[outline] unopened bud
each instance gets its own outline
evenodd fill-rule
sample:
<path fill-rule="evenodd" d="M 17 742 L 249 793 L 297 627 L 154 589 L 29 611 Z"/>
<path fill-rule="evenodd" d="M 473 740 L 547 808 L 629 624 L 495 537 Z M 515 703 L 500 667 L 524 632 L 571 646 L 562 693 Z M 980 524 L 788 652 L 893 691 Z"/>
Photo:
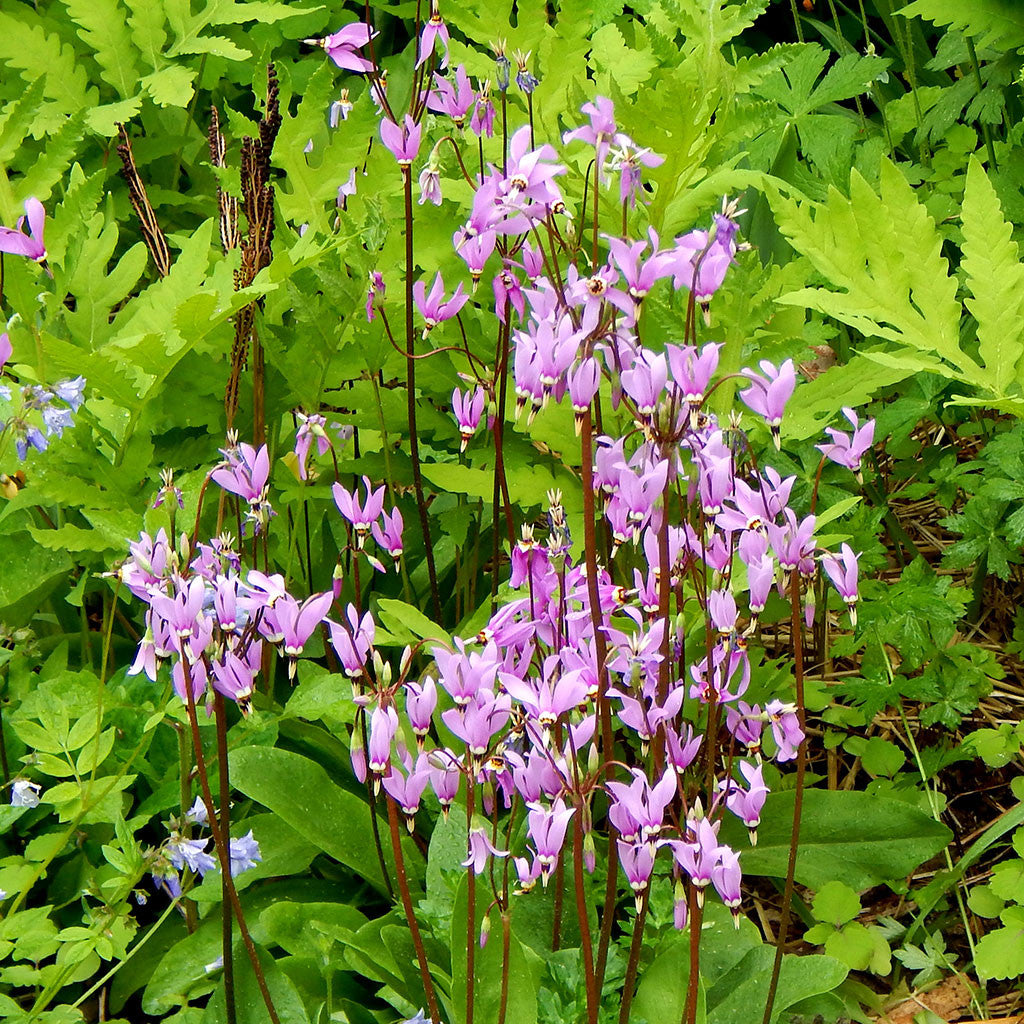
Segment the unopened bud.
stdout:
<path fill-rule="evenodd" d="M 491 929 L 490 914 L 485 914 L 481 922 L 479 941 L 480 948 L 482 948 L 486 945 Z"/>

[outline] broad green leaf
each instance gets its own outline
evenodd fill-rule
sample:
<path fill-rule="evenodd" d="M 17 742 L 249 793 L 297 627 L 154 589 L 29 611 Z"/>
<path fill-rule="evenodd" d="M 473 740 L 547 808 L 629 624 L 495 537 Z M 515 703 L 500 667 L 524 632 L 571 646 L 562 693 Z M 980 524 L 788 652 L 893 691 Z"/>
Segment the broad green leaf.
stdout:
<path fill-rule="evenodd" d="M 154 72 L 141 79 L 140 85 L 151 97 L 158 106 L 188 107 L 193 94 L 193 83 L 198 73 L 197 69 L 186 68 L 178 65 L 173 65 Z"/>
<path fill-rule="evenodd" d="M 482 898 L 486 889 L 478 878 L 476 889 L 475 929 L 472 940 L 476 945 L 474 967 L 475 984 L 474 995 L 474 1016 L 477 1021 L 497 1021 L 502 977 L 502 924 L 498 907 L 493 908 L 490 924 L 491 934 L 485 946 L 481 949 L 478 942 L 483 917 L 489 900 Z M 540 980 L 533 971 L 532 964 L 513 929 L 509 938 L 507 1021 L 511 1024 L 537 1024 L 537 991 Z M 450 946 L 452 959 L 451 1024 L 464 1024 L 466 1005 L 466 967 L 468 896 L 468 878 L 464 875 L 457 891 L 451 923 Z"/>
<path fill-rule="evenodd" d="M 752 948 L 737 965 L 707 988 L 707 1024 L 750 1024 L 752 1006 L 764 1010 L 775 951 L 767 944 Z M 816 955 L 786 955 L 783 960 L 774 1006 L 773 1020 L 777 1020 L 786 1008 L 797 1002 L 818 994 L 831 991 L 845 979 L 849 968 L 830 956 Z"/>
<path fill-rule="evenodd" d="M 358 931 L 366 922 L 366 917 L 356 908 L 345 903 L 316 902 L 308 903 L 279 902 L 267 908 L 261 916 L 261 925 L 266 931 L 270 941 L 279 945 L 292 955 L 310 957 L 327 966 L 334 941 L 343 943 L 350 934 Z"/>
<path fill-rule="evenodd" d="M 901 879 L 944 847 L 951 837 L 950 830 L 910 804 L 858 792 L 809 789 L 805 793 L 795 877 L 799 883 L 817 889 L 836 879 L 858 891 L 894 879 Z M 794 795 L 791 790 L 770 795 L 758 831 L 758 846 L 745 848 L 742 826 L 728 818 L 723 825 L 723 835 L 741 852 L 741 866 L 746 874 L 785 878 L 789 852 Z"/>
<path fill-rule="evenodd" d="M 423 612 L 400 600 L 381 598 L 378 603 L 378 608 L 382 625 L 392 634 L 401 637 L 401 631 L 411 635 L 413 642 L 417 639 L 424 640 L 435 640 L 444 643 L 450 643 L 449 634 L 429 619 Z"/>
<path fill-rule="evenodd" d="M 127 20 L 135 46 L 151 68 L 158 69 L 162 64 L 167 35 L 165 28 L 166 22 L 164 5 L 147 0 L 125 0 L 126 7 L 130 10 Z"/>
<path fill-rule="evenodd" d="M 998 394 L 1005 394 L 1009 385 L 1019 379 L 1019 365 L 1024 354 L 1024 267 L 1019 260 L 1018 246 L 1012 239 L 1013 226 L 1004 220 L 999 200 L 979 161 L 973 157 L 968 166 L 963 206 L 963 265 L 973 297 L 965 301 L 978 323 L 979 356 L 992 376 L 992 389 Z"/>
<path fill-rule="evenodd" d="M 379 889 L 385 889 L 375 848 L 369 810 L 365 800 L 337 786 L 322 767 L 309 759 L 285 750 L 263 747 L 244 747 L 232 751 L 229 758 L 232 782 L 235 787 L 277 814 L 298 833 Z M 386 818 L 380 820 L 381 839 L 387 865 L 392 877 L 394 869 Z M 407 866 L 411 872 L 416 864 L 415 855 L 406 851 Z"/>

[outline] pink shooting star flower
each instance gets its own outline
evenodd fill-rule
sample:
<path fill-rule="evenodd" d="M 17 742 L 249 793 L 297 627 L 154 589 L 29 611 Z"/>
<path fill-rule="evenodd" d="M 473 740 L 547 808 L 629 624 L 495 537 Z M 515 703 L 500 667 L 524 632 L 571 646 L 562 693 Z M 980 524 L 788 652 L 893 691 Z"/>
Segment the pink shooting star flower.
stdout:
<path fill-rule="evenodd" d="M 222 660 L 214 661 L 212 667 L 213 676 L 212 681 L 213 688 L 223 696 L 235 701 L 244 716 L 248 716 L 251 710 L 251 700 L 254 689 L 255 672 L 248 662 L 229 650 Z"/>
<path fill-rule="evenodd" d="M 459 255 L 466 264 L 475 288 L 481 277 L 487 261 L 495 249 L 497 238 L 496 232 L 488 230 L 472 236 L 467 235 L 462 228 L 453 234 L 453 243 Z M 496 308 L 500 318 L 504 315 L 504 301 L 500 300 L 496 289 Z"/>
<path fill-rule="evenodd" d="M 763 417 L 769 427 L 777 450 L 781 448 L 780 429 L 785 407 L 793 393 L 796 383 L 795 368 L 792 360 L 788 359 L 777 368 L 770 361 L 762 360 L 759 365 L 764 377 L 748 369 L 741 374 L 751 380 L 751 386 L 740 392 L 739 396 L 749 408 Z"/>
<path fill-rule="evenodd" d="M 469 78 L 464 65 L 459 65 L 456 71 L 454 84 L 448 79 L 436 74 L 434 77 L 435 87 L 428 95 L 426 102 L 427 108 L 438 113 L 442 113 L 452 118 L 456 126 L 461 129 L 464 125 L 466 116 L 476 103 L 477 97 L 470 84 Z"/>
<path fill-rule="evenodd" d="M 370 283 L 367 296 L 366 305 L 366 313 L 367 321 L 371 322 L 375 319 L 376 313 L 376 304 L 378 299 L 383 300 L 386 292 L 386 286 L 382 274 L 378 271 L 374 271 L 370 273 Z"/>
<path fill-rule="evenodd" d="M 654 854 L 649 843 L 633 843 L 618 839 L 617 844 L 620 864 L 634 894 L 638 913 L 642 902 L 642 897 L 653 872 Z"/>
<path fill-rule="evenodd" d="M 326 432 L 326 420 L 322 415 L 316 414 L 307 416 L 301 412 L 295 412 L 299 425 L 296 435 L 294 449 L 298 465 L 300 479 L 304 480 L 308 479 L 307 466 L 307 461 L 310 448 L 315 437 L 318 454 L 323 457 L 330 448 L 331 442 Z"/>
<path fill-rule="evenodd" d="M 710 300 L 724 281 L 728 268 L 734 261 L 734 255 L 737 249 L 734 237 L 739 225 L 729 216 L 738 214 L 727 203 L 724 214 L 715 214 L 713 232 L 695 230 L 676 240 L 676 246 L 671 255 L 675 274 L 674 283 L 676 288 L 686 288 L 691 290 L 697 303 L 701 306 L 707 319 Z"/>
<path fill-rule="evenodd" d="M 828 576 L 847 605 L 852 625 L 856 627 L 856 605 L 859 599 L 858 586 L 858 556 L 847 543 L 842 543 L 840 557 L 830 554 L 823 556 L 822 564 Z"/>
<path fill-rule="evenodd" d="M 548 808 L 535 806 L 530 809 L 528 815 L 528 833 L 536 848 L 536 861 L 541 867 L 542 882 L 546 886 L 550 875 L 557 863 L 565 838 L 566 831 L 570 820 L 576 812 L 576 808 L 566 808 L 563 799 L 559 798 Z"/>
<path fill-rule="evenodd" d="M 561 191 L 553 184 L 553 178 L 566 172 L 566 168 L 557 162 L 557 152 L 547 143 L 534 150 L 530 149 L 532 133 L 529 125 L 525 125 L 514 133 L 509 143 L 509 157 L 506 175 L 500 186 L 504 195 L 553 206 L 562 200 Z"/>
<path fill-rule="evenodd" d="M 0 227 L 0 252 L 23 256 L 40 263 L 46 259 L 47 255 L 43 235 L 45 212 L 42 205 L 38 199 L 31 197 L 24 202 L 25 216 L 18 219 L 15 228 Z M 27 217 L 30 233 L 26 235 L 21 229 Z"/>
<path fill-rule="evenodd" d="M 581 111 L 588 116 L 590 123 L 563 134 L 562 139 L 564 145 L 575 140 L 583 142 L 595 148 L 596 165 L 603 179 L 605 176 L 605 163 L 611 143 L 616 134 L 617 127 L 615 122 L 613 101 L 603 96 L 597 96 L 593 102 L 583 104 Z"/>
<path fill-rule="evenodd" d="M 442 302 L 445 290 L 442 274 L 437 271 L 429 296 L 426 292 L 424 281 L 419 279 L 413 286 L 414 303 L 425 321 L 423 335 L 424 339 L 429 332 L 440 323 L 455 317 L 468 300 L 469 296 L 463 290 L 461 281 L 457 286 L 451 299 Z"/>
<path fill-rule="evenodd" d="M 842 411 L 854 429 L 852 438 L 846 433 L 833 428 L 826 428 L 825 432 L 831 436 L 833 443 L 816 446 L 828 459 L 851 470 L 860 478 L 861 461 L 865 453 L 873 446 L 875 428 L 875 419 L 868 420 L 861 426 L 857 414 L 853 409 L 844 407 Z"/>
<path fill-rule="evenodd" d="M 321 623 L 333 604 L 333 593 L 329 591 L 324 593 L 312 595 L 300 604 L 293 596 L 286 595 L 276 602 L 274 610 L 284 636 L 283 643 L 284 652 L 291 660 L 288 673 L 294 675 L 294 660 L 301 654 L 305 644 L 317 626 Z"/>
<path fill-rule="evenodd" d="M 391 706 L 384 708 L 377 706 L 371 714 L 368 742 L 368 765 L 371 772 L 379 776 L 386 774 L 389 768 L 392 742 L 398 730 L 399 722 L 395 708 Z"/>
<path fill-rule="evenodd" d="M 449 58 L 449 46 L 450 38 L 448 30 L 440 13 L 438 0 L 431 0 L 430 11 L 430 16 L 421 33 L 416 68 L 422 66 L 434 52 L 439 41 L 443 48 L 443 55 L 439 65 L 442 69 L 447 67 Z"/>
<path fill-rule="evenodd" d="M 618 133 L 615 137 L 615 148 L 611 152 L 608 166 L 611 170 L 620 173 L 620 200 L 624 205 L 628 202 L 631 209 L 635 208 L 637 199 L 642 186 L 642 168 L 656 168 L 664 162 L 664 157 L 656 154 L 647 148 L 639 148 L 624 133 Z"/>
<path fill-rule="evenodd" d="M 427 755 L 421 752 L 415 763 L 410 769 L 408 775 L 403 775 L 399 768 L 393 764 L 390 773 L 382 779 L 382 784 L 385 790 L 400 807 L 406 819 L 406 824 L 410 834 L 414 831 L 415 819 L 423 793 L 430 779 L 430 769 L 427 759 Z"/>
<path fill-rule="evenodd" d="M 410 114 L 406 114 L 401 125 L 397 124 L 389 118 L 383 118 L 380 124 L 380 136 L 387 149 L 394 155 L 399 167 L 410 167 L 418 154 L 422 136 L 422 126 L 414 122 Z"/>
<path fill-rule="evenodd" d="M 375 625 L 371 614 L 367 611 L 360 620 L 355 605 L 349 604 L 346 609 L 347 623 L 339 624 L 327 619 L 331 642 L 346 674 L 352 679 L 357 679 L 363 674 L 365 665 L 374 643 Z"/>
<path fill-rule="evenodd" d="M 340 68 L 360 73 L 368 73 L 374 70 L 374 63 L 358 55 L 356 51 L 366 45 L 379 34 L 364 23 L 357 22 L 344 26 L 336 32 L 322 40 L 306 40 L 321 45 L 331 60 Z"/>
<path fill-rule="evenodd" d="M 499 857 L 503 858 L 509 856 L 509 851 L 502 851 L 493 845 L 489 838 L 485 828 L 477 827 L 470 830 L 468 855 L 466 860 L 462 862 L 462 867 L 471 867 L 476 875 L 480 875 L 486 866 L 488 856 Z"/>
<path fill-rule="evenodd" d="M 781 761 L 791 760 L 796 757 L 797 751 L 804 738 L 795 706 L 778 700 L 773 700 L 766 705 L 765 712 L 772 729 L 777 746 L 776 760 Z"/>
<path fill-rule="evenodd" d="M 493 137 L 496 112 L 491 96 L 491 83 L 487 79 L 483 84 L 480 92 L 476 99 L 470 122 L 470 129 L 479 137 L 485 135 L 489 138 Z"/>
<path fill-rule="evenodd" d="M 683 392 L 683 399 L 691 405 L 699 406 L 703 401 L 712 377 L 717 369 L 722 345 L 718 343 L 708 343 L 699 351 L 693 346 L 680 347 L 675 345 L 666 346 L 667 355 L 672 377 Z"/>
<path fill-rule="evenodd" d="M 405 682 L 406 715 L 421 747 L 431 727 L 432 717 L 437 705 L 437 693 L 436 684 L 432 677 L 426 676 L 421 683 Z"/>
<path fill-rule="evenodd" d="M 270 471 L 269 456 L 267 446 L 263 444 L 257 451 L 252 445 L 244 444 L 220 450 L 225 456 L 225 461 L 210 474 L 213 481 L 227 491 L 243 498 L 252 505 L 260 503 L 263 499 Z"/>
<path fill-rule="evenodd" d="M 568 373 L 568 389 L 574 413 L 575 433 L 579 436 L 585 416 L 598 392 L 601 378 L 600 365 L 592 356 L 583 359 L 577 367 Z"/>
<path fill-rule="evenodd" d="M 486 396 L 483 388 L 477 388 L 473 395 L 458 388 L 454 388 L 452 395 L 453 412 L 461 435 L 460 453 L 465 451 L 480 422 L 486 401 Z"/>
<path fill-rule="evenodd" d="M 735 928 L 739 928 L 739 917 L 738 908 L 741 902 L 741 890 L 742 872 L 740 867 L 738 854 L 728 847 L 720 847 L 720 861 L 712 870 L 712 883 L 726 907 L 732 911 Z"/>
<path fill-rule="evenodd" d="M 755 765 L 747 761 L 740 760 L 739 768 L 747 784 L 746 790 L 733 779 L 723 780 L 719 785 L 719 789 L 725 793 L 725 800 L 727 808 L 742 821 L 750 831 L 750 840 L 752 845 L 756 845 L 757 834 L 756 829 L 760 822 L 760 816 L 769 791 L 763 780 L 763 767 L 759 764 Z"/>
<path fill-rule="evenodd" d="M 403 549 L 403 541 L 402 536 L 404 525 L 404 521 L 400 510 L 395 506 L 390 515 L 382 511 L 381 516 L 383 527 L 376 520 L 371 527 L 373 538 L 381 548 L 387 551 L 390 556 L 396 560 L 395 571 L 398 571 L 397 559 L 401 556 Z"/>
<path fill-rule="evenodd" d="M 372 490 L 369 478 L 364 475 L 363 480 L 367 495 L 364 503 L 360 502 L 358 495 L 358 486 L 351 493 L 336 481 L 332 488 L 332 493 L 336 504 L 343 517 L 353 526 L 356 534 L 358 547 L 362 549 L 366 538 L 369 534 L 372 526 L 382 514 L 385 489 L 383 485 L 376 490 Z"/>

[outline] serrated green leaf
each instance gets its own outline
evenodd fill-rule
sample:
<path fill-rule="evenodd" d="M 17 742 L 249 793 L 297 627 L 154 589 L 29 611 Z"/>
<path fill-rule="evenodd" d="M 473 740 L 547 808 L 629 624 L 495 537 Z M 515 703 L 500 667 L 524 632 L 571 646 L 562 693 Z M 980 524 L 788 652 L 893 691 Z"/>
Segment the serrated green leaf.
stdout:
<path fill-rule="evenodd" d="M 1024 46 L 1024 10 L 1016 0 L 973 0 L 969 3 L 963 3 L 956 0 L 916 0 L 897 12 L 905 17 L 919 17 L 940 26 L 959 31 L 977 40 L 977 46 L 996 46 L 1006 50 Z"/>
<path fill-rule="evenodd" d="M 45 96 L 58 104 L 64 114 L 77 114 L 93 102 L 96 95 L 96 89 L 89 86 L 87 70 L 79 61 L 72 46 L 63 43 L 56 34 L 48 34 L 40 24 L 32 25 L 0 11 L 0 62 L 9 71 L 18 71 L 26 82 L 33 82 L 45 76 Z"/>
<path fill-rule="evenodd" d="M 45 77 L 39 77 L 19 97 L 5 104 L 0 114 L 0 165 L 10 163 L 18 151 L 19 147 L 30 132 L 30 128 L 38 113 L 38 107 L 44 95 Z"/>
<path fill-rule="evenodd" d="M 50 136 L 43 151 L 26 170 L 23 176 L 13 183 L 13 193 L 19 204 L 29 197 L 45 198 L 49 196 L 55 184 L 64 177 L 77 152 L 79 142 L 83 134 L 84 121 L 82 113 L 77 113 L 65 120 L 59 129 Z"/>
<path fill-rule="evenodd" d="M 135 49 L 126 21 L 127 13 L 117 0 L 62 0 L 70 17 L 80 28 L 79 36 L 94 52 L 94 56 L 100 67 L 100 76 L 115 89 L 122 99 L 127 99 L 135 95 L 138 90 L 138 69 L 134 59 Z"/>
<path fill-rule="evenodd" d="M 832 188 L 824 204 L 785 198 L 777 187 L 769 185 L 767 193 L 781 230 L 796 250 L 808 257 L 816 270 L 830 283 L 828 287 L 808 288 L 782 296 L 779 302 L 811 308 L 842 321 L 868 337 L 886 338 L 910 349 L 913 361 L 923 356 L 931 367 L 949 377 L 976 387 L 987 387 L 991 376 L 959 347 L 960 306 L 956 298 L 956 281 L 950 276 L 946 259 L 941 255 L 942 239 L 932 219 L 896 166 L 883 160 L 878 195 L 856 171 L 852 172 L 849 199 Z"/>
<path fill-rule="evenodd" d="M 149 0 L 124 0 L 130 13 L 127 18 L 134 44 L 145 61 L 154 69 L 159 68 L 162 63 L 167 34 L 165 29 L 166 21 L 163 5 Z"/>
<path fill-rule="evenodd" d="M 992 377 L 992 387 L 996 394 L 1003 394 L 1018 375 L 1018 366 L 1024 353 L 1024 266 L 1019 262 L 1018 247 L 1011 237 L 1013 228 L 1004 218 L 998 198 L 979 161 L 973 157 L 968 166 L 963 206 L 963 265 L 973 297 L 965 301 L 978 323 L 979 355 Z"/>
<path fill-rule="evenodd" d="M 158 106 L 188 107 L 194 91 L 193 83 L 198 73 L 198 69 L 191 69 L 175 64 L 152 73 L 142 78 L 139 84 L 150 96 Z"/>

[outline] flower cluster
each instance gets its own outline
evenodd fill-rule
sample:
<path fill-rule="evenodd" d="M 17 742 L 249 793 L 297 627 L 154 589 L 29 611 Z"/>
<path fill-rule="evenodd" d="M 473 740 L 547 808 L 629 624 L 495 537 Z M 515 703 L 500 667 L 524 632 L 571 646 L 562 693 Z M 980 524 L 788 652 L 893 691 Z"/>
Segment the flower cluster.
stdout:
<path fill-rule="evenodd" d="M 182 873 L 201 878 L 217 867 L 216 859 L 208 850 L 210 837 L 191 837 L 192 827 L 208 825 L 207 809 L 198 797 L 181 821 L 174 819 L 167 823 L 169 837 L 152 855 L 151 873 L 155 887 L 164 891 L 174 900 L 182 895 Z M 233 878 L 254 867 L 262 860 L 259 844 L 251 829 L 246 835 L 229 840 L 230 873 Z"/>
<path fill-rule="evenodd" d="M 814 516 L 802 515 L 791 501 L 795 480 L 756 463 L 738 417 L 720 423 L 706 402 L 718 384 L 720 343 L 695 343 L 695 326 L 688 316 L 687 343 L 648 348 L 637 331 L 644 302 L 657 287 L 682 291 L 710 322 L 710 304 L 741 249 L 737 206 L 726 201 L 709 225 L 663 243 L 652 227 L 641 240 L 604 236 L 603 257 L 582 270 L 578 258 L 558 267 L 559 219 L 570 215 L 558 181 L 567 172 L 552 145 L 535 145 L 530 125 L 512 133 L 504 166 L 477 175 L 469 215 L 452 240 L 475 285 L 494 257 L 495 315 L 513 328 L 510 359 L 518 412 L 533 416 L 568 395 L 577 424 L 592 440 L 583 488 L 592 480 L 606 557 L 593 563 L 575 559 L 560 495 L 551 493 L 546 542 L 527 526 L 511 553 L 510 587 L 518 596 L 497 610 L 477 637 L 431 648 L 435 669 L 417 676 L 408 651 L 398 673 L 375 651 L 373 620 L 349 606 L 345 631 L 332 630 L 368 731 L 365 750 L 357 728 L 352 737 L 353 767 L 394 800 L 411 830 L 428 789 L 446 813 L 465 786 L 468 803 L 490 816 L 471 820 L 465 866 L 480 875 L 495 860 L 524 893 L 556 871 L 570 832 L 588 870 L 594 870 L 597 826 L 608 829 L 621 870 L 640 905 L 659 862 L 675 881 L 677 927 L 711 887 L 735 914 L 741 900 L 741 854 L 720 838 L 724 816 L 742 821 L 753 844 L 768 793 L 764 762 L 796 759 L 805 732 L 789 686 L 750 699 L 756 665 L 747 646 L 773 593 L 812 621 L 814 580 L 822 568 L 854 612 L 858 556 L 845 544 L 838 556 L 818 548 Z M 620 173 L 620 200 L 627 210 L 640 197 L 641 171 L 662 162 L 617 129 L 612 101 L 600 97 L 583 108 L 589 122 L 563 138 L 593 148 L 596 176 L 607 185 Z M 739 396 L 779 446 L 785 408 L 796 387 L 795 364 L 789 360 L 742 371 Z M 462 126 L 478 101 L 461 67 L 452 82 L 437 78 L 425 105 Z M 459 284 L 449 302 L 439 272 L 430 291 L 418 281 L 414 298 L 428 330 L 457 314 L 468 299 Z M 452 405 L 464 449 L 481 420 L 489 383 L 482 375 L 477 390 L 453 392 Z M 423 139 L 419 123 L 384 120 L 381 135 L 401 166 L 411 167 Z M 822 454 L 855 470 L 874 430 L 847 413 L 857 432 L 851 440 L 836 430 Z M 381 501 L 367 482 L 365 503 L 347 494 L 338 506 L 362 538 Z M 604 390 L 620 420 L 617 435 L 591 437 L 593 402 Z M 504 848 L 519 819 L 525 822 L 526 849 Z M 440 202 L 434 152 L 429 166 L 431 199 Z M 372 286 L 369 306 L 379 306 L 384 292 Z M 495 888 L 495 901 L 504 901 L 507 882 Z"/>
<path fill-rule="evenodd" d="M 22 385 L 17 391 L 17 396 L 10 385 L 0 384 L 0 399 L 9 404 L 10 411 L 6 420 L 0 420 L 0 440 L 12 435 L 19 460 L 25 460 L 30 449 L 45 451 L 52 437 L 61 437 L 64 430 L 74 426 L 74 414 L 84 402 L 85 377 L 61 380 L 51 386 L 32 384 Z M 0 337 L 0 373 L 11 356 L 12 347 L 8 334 L 2 333 Z"/>

